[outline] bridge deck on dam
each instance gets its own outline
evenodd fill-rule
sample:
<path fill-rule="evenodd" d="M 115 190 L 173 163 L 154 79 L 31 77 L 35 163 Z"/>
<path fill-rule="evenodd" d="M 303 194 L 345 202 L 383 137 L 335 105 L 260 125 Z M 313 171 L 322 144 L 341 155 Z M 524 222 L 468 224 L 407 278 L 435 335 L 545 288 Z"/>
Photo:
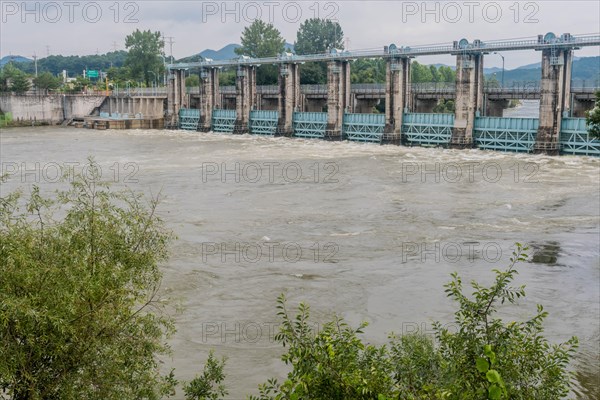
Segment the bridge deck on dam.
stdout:
<path fill-rule="evenodd" d="M 540 99 L 540 81 L 528 81 L 526 82 L 515 82 L 504 87 L 499 87 L 495 85 L 484 85 L 484 92 L 490 100 L 511 99 Z M 411 83 L 408 91 L 418 98 L 427 99 L 445 99 L 454 98 L 456 94 L 456 88 L 454 82 L 433 82 L 429 83 Z M 385 98 L 386 90 L 384 83 L 371 83 L 369 84 L 351 84 L 351 93 L 358 98 L 374 98 L 381 99 Z M 576 99 L 593 101 L 596 93 L 600 87 L 600 80 L 595 81 L 572 81 L 571 86 L 571 92 Z M 139 88 L 128 91 L 113 91 L 112 96 L 117 97 L 160 96 L 167 97 L 167 88 Z M 300 85 L 300 93 L 307 98 L 325 99 L 328 93 L 326 83 L 316 85 Z M 277 98 L 280 91 L 278 85 L 256 85 L 256 93 L 264 98 Z M 236 98 L 236 86 L 220 86 L 219 91 L 224 98 Z M 201 97 L 201 89 L 197 87 L 188 87 L 185 92 L 192 97 Z"/>

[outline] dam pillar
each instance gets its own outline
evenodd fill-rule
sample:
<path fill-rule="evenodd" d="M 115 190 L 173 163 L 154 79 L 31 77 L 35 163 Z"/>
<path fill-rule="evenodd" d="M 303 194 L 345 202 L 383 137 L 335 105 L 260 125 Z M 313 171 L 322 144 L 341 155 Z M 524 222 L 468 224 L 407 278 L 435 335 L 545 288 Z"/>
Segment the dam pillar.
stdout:
<path fill-rule="evenodd" d="M 186 69 L 171 69 L 170 72 L 167 84 L 167 104 L 168 102 L 166 121 L 166 126 L 177 126 L 178 122 L 179 110 L 182 108 L 186 108 L 188 104 L 187 99 L 185 83 L 185 73 Z"/>
<path fill-rule="evenodd" d="M 325 137 L 326 140 L 342 140 L 343 134 L 342 130 L 343 126 L 343 119 L 344 113 L 350 105 L 350 98 L 351 94 L 350 83 L 350 64 L 348 60 L 337 60 L 328 62 L 327 81 L 327 112 L 328 114 Z"/>
<path fill-rule="evenodd" d="M 586 112 L 592 110 L 595 105 L 595 101 L 594 97 L 590 95 L 590 97 L 583 99 L 572 96 L 572 102 L 571 106 L 572 114 L 571 116 L 574 118 L 586 118 Z"/>
<path fill-rule="evenodd" d="M 239 134 L 244 134 L 249 132 L 250 112 L 256 105 L 256 66 L 250 65 L 239 65 L 236 74 L 236 106 L 237 116 L 234 127 L 234 133 Z"/>
<path fill-rule="evenodd" d="M 505 109 L 509 108 L 510 104 L 510 99 L 495 99 L 493 100 L 486 96 L 485 101 L 485 116 L 494 117 L 503 117 L 503 112 Z"/>
<path fill-rule="evenodd" d="M 219 91 L 219 68 L 203 68 L 200 73 L 200 84 L 201 88 L 200 105 L 200 131 L 207 132 L 212 129 L 212 114 L 214 109 L 221 108 L 220 100 L 221 98 Z"/>
<path fill-rule="evenodd" d="M 483 106 L 484 95 L 483 54 L 474 52 L 462 51 L 456 55 L 457 60 L 456 67 L 456 88 L 455 111 L 455 119 L 450 146 L 458 148 L 468 148 L 473 146 L 473 130 L 477 111 L 481 113 Z M 460 46 L 465 47 L 464 39 L 460 41 Z M 455 48 L 459 46 L 455 41 Z"/>
<path fill-rule="evenodd" d="M 551 45 L 542 51 L 540 98 L 539 125 L 536 138 L 536 142 L 533 149 L 534 153 L 540 153 L 554 155 L 558 155 L 560 150 L 559 141 L 562 115 L 564 111 L 570 111 L 571 105 L 571 95 L 570 91 L 572 59 L 573 55 L 572 48 L 568 47 L 561 47 L 560 42 L 570 40 L 570 34 L 565 34 L 558 38 L 550 33 L 542 37 L 540 36 L 538 40 Z"/>
<path fill-rule="evenodd" d="M 410 97 L 410 68 L 411 62 L 409 57 L 393 57 L 387 58 L 386 69 L 385 108 L 385 125 L 384 130 L 383 143 L 395 143 L 399 144 L 401 140 L 401 132 L 404 109 L 409 107 Z M 391 45 L 388 51 L 392 52 L 396 49 L 395 45 Z"/>
<path fill-rule="evenodd" d="M 278 135 L 289 136 L 293 136 L 293 115 L 294 111 L 300 111 L 300 100 L 301 102 L 299 65 L 295 63 L 285 63 L 280 65 L 280 73 L 278 79 L 279 83 L 278 104 L 278 111 L 279 117 L 277 132 Z"/>

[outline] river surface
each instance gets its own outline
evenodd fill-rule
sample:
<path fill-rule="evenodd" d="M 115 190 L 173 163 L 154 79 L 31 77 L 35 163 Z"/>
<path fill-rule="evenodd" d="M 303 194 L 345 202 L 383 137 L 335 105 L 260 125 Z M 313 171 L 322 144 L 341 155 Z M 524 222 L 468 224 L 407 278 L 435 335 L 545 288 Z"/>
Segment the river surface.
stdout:
<path fill-rule="evenodd" d="M 512 108 L 508 108 L 503 110 L 503 117 L 529 118 L 539 118 L 539 100 L 520 100 L 520 104 Z"/>
<path fill-rule="evenodd" d="M 170 259 L 163 267 L 165 292 L 179 300 L 184 310 L 176 316 L 178 332 L 170 341 L 174 351 L 172 359 L 165 359 L 165 368 L 175 367 L 180 379 L 190 379 L 200 371 L 210 349 L 227 357 L 229 398 L 243 398 L 270 377 L 283 377 L 286 370 L 279 358 L 283 350 L 273 339 L 277 324 L 276 299 L 281 292 L 287 293 L 290 309 L 302 300 L 310 304 L 316 327 L 337 312 L 354 325 L 367 320 L 365 340 L 382 344 L 389 332 L 404 333 L 419 330 L 431 335 L 433 320 L 450 326 L 456 306 L 444 296 L 443 286 L 457 270 L 465 282 L 475 279 L 487 284 L 493 280 L 492 268 L 507 266 L 513 242 L 529 243 L 535 252 L 530 262 L 520 265 L 516 284 L 526 284 L 527 296 L 518 307 L 503 307 L 502 312 L 506 320 L 524 319 L 532 315 L 538 302 L 549 312 L 545 333 L 553 343 L 577 335 L 581 343 L 574 366 L 579 378 L 576 391 L 579 398 L 599 398 L 600 283 L 600 159 L 570 156 L 554 157 L 470 150 L 449 150 L 250 136 L 238 136 L 149 130 L 103 131 L 68 128 L 22 128 L 2 130 L 0 157 L 4 171 L 12 170 L 12 178 L 2 188 L 2 195 L 20 185 L 38 180 L 44 189 L 55 189 L 53 163 L 83 163 L 90 154 L 101 164 L 104 178 L 155 195 L 162 191 L 161 215 L 177 236 Z M 25 167 L 38 171 L 27 174 Z"/>

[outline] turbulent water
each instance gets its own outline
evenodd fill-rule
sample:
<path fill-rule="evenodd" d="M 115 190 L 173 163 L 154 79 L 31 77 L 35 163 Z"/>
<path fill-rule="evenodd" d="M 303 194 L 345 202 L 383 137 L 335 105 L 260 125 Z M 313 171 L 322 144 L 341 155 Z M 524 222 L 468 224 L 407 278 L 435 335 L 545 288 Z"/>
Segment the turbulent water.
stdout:
<path fill-rule="evenodd" d="M 579 379 L 577 391 L 581 398 L 598 398 L 600 319 L 600 160 L 586 157 L 552 157 L 493 152 L 449 150 L 250 136 L 239 136 L 162 131 L 104 131 L 50 128 L 2 130 L 0 157 L 4 171 L 13 172 L 10 181 L 2 186 L 2 194 L 26 182 L 40 181 L 45 189 L 58 187 L 53 178 L 53 163 L 82 162 L 92 154 L 103 168 L 103 177 L 151 194 L 162 192 L 161 214 L 178 237 L 172 248 L 172 257 L 164 267 L 164 289 L 180 301 L 185 310 L 176 316 L 178 332 L 172 339 L 173 359 L 165 359 L 166 367 L 175 367 L 181 379 L 190 379 L 199 371 L 210 349 L 228 357 L 227 380 L 231 398 L 243 398 L 268 378 L 285 376 L 285 368 L 278 358 L 283 349 L 272 339 L 277 326 L 276 297 L 285 291 L 292 306 L 303 300 L 310 304 L 317 325 L 336 312 L 354 324 L 367 321 L 365 340 L 383 344 L 388 332 L 432 331 L 432 322 L 438 320 L 450 327 L 455 307 L 444 295 L 443 286 L 452 271 L 458 271 L 466 282 L 473 279 L 491 283 L 492 268 L 506 265 L 514 242 L 530 243 L 535 252 L 530 262 L 520 266 L 516 284 L 527 284 L 527 298 L 517 307 L 503 308 L 506 319 L 523 319 L 532 315 L 538 302 L 549 312 L 546 334 L 554 343 L 578 335 L 581 345 L 575 365 Z"/>

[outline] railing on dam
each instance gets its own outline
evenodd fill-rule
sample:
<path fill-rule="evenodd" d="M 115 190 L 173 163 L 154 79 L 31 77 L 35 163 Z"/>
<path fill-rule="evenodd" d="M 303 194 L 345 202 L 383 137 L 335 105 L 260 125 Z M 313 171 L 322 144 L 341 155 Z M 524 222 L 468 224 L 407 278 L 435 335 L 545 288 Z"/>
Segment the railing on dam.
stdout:
<path fill-rule="evenodd" d="M 358 50 L 336 50 L 325 53 L 302 55 L 283 55 L 261 58 L 253 58 L 249 57 L 224 60 L 205 60 L 197 62 L 180 63 L 167 65 L 168 70 L 181 70 L 193 68 L 212 68 L 216 67 L 265 65 L 272 64 L 286 64 L 291 62 L 300 63 L 322 61 L 345 61 L 368 58 L 388 58 L 394 56 L 414 57 L 426 55 L 458 54 L 463 51 L 469 51 L 470 53 L 487 54 L 494 52 L 520 50 L 543 50 L 556 48 L 557 46 L 571 48 L 600 45 L 600 33 L 591 33 L 593 34 L 563 35 L 549 39 L 540 36 L 528 38 L 511 39 L 467 42 L 464 46 L 456 42 L 433 45 L 422 45 L 394 47 L 394 49 L 387 48 Z"/>
<path fill-rule="evenodd" d="M 525 152 L 531 152 L 535 143 L 539 123 L 539 119 L 535 118 L 512 118 L 490 117 L 476 117 L 473 134 L 475 143 L 478 148 L 489 150 Z"/>
<path fill-rule="evenodd" d="M 402 123 L 402 132 L 405 136 L 407 141 L 410 145 L 444 146 L 449 144 L 452 134 L 452 129 L 454 125 L 454 114 L 442 113 L 404 113 Z"/>
<path fill-rule="evenodd" d="M 484 85 L 485 94 L 504 95 L 511 97 L 518 95 L 523 98 L 529 98 L 535 94 L 539 95 L 540 89 L 540 80 L 530 80 L 528 81 L 508 81 L 505 86 L 500 86 L 497 81 L 487 81 Z M 409 91 L 416 94 L 454 94 L 456 86 L 454 82 L 410 82 Z M 153 88 L 144 88 L 116 89 L 109 92 L 109 96 L 120 97 L 154 96 L 163 97 L 167 95 L 167 87 L 157 87 Z M 356 95 L 376 95 L 385 96 L 386 88 L 384 83 L 353 83 L 351 87 L 351 92 Z M 578 94 L 585 93 L 593 93 L 600 88 L 600 80 L 592 80 L 572 79 L 571 84 L 571 92 Z M 327 96 L 327 84 L 304 84 L 299 87 L 302 94 L 312 96 Z M 278 85 L 256 85 L 256 92 L 261 95 L 269 95 L 274 96 L 278 95 L 280 90 Z M 236 95 L 236 87 L 231 85 L 221 86 L 219 90 L 221 94 L 231 96 Z M 190 95 L 200 95 L 201 89 L 197 87 L 186 87 L 186 93 Z M 106 91 L 100 91 L 96 94 L 105 95 Z"/>

